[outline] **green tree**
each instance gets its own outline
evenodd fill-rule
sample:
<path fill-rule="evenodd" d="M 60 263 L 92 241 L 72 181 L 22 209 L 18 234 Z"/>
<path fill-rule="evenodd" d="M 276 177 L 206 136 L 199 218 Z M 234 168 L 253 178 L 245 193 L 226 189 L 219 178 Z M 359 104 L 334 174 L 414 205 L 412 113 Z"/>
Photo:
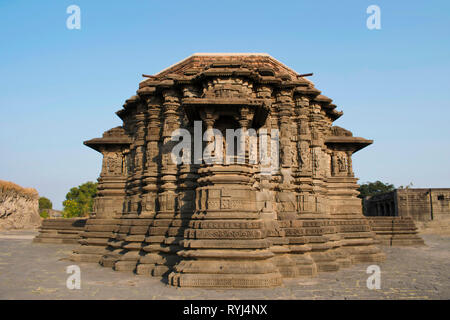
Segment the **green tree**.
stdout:
<path fill-rule="evenodd" d="M 40 216 L 45 219 L 47 219 L 49 216 L 48 210 L 46 209 L 44 209 L 40 211 Z"/>
<path fill-rule="evenodd" d="M 391 191 L 393 191 L 395 188 L 393 184 L 384 183 L 380 181 L 376 181 L 374 182 L 369 182 L 359 185 L 361 186 L 357 189 L 360 193 L 358 197 L 363 199 L 367 196 L 371 196 Z"/>
<path fill-rule="evenodd" d="M 63 203 L 64 206 L 63 211 L 62 213 L 64 218 L 69 218 L 82 216 L 81 211 L 81 209 L 79 205 L 76 201 L 72 200 L 65 200 Z"/>
<path fill-rule="evenodd" d="M 92 211 L 93 202 L 93 198 L 97 192 L 97 183 L 87 182 L 77 187 L 71 188 L 67 194 L 66 199 L 63 203 L 64 208 L 63 211 L 63 216 L 67 218 L 73 217 L 77 217 L 86 216 Z"/>
<path fill-rule="evenodd" d="M 48 198 L 44 197 L 40 197 L 39 200 L 39 210 L 48 209 L 52 209 L 52 203 Z"/>

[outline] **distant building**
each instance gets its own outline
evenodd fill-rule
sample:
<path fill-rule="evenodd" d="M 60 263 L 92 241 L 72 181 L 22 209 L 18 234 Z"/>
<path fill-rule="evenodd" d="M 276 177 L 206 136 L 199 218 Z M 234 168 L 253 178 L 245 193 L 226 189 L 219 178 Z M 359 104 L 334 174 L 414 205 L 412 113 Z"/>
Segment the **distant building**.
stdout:
<path fill-rule="evenodd" d="M 445 219 L 450 217 L 450 188 L 417 188 L 413 189 L 407 188 L 405 189 L 397 189 L 393 191 L 373 196 L 367 197 L 364 201 L 364 214 L 367 216 L 391 216 L 410 217 L 417 221 L 425 221 Z"/>

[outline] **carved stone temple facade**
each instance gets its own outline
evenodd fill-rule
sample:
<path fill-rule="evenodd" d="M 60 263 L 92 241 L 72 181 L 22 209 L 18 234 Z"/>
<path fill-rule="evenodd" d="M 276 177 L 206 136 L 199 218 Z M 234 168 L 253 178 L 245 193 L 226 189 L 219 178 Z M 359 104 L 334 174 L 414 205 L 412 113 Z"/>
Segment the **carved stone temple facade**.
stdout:
<path fill-rule="evenodd" d="M 283 278 L 314 276 L 317 272 L 334 271 L 358 262 L 380 262 L 385 256 L 374 243 L 374 234 L 362 212 L 352 165 L 352 155 L 373 142 L 364 138 L 354 137 L 351 132 L 333 124 L 343 113 L 307 79 L 268 55 L 250 54 L 195 54 L 141 82 L 137 91 L 116 114 L 123 120 L 123 125 L 105 132 L 103 137 L 85 141 L 86 145 L 103 154 L 103 161 L 94 211 L 87 223 L 79 246 L 72 256 L 74 260 L 99 262 L 103 266 L 144 275 L 165 277 L 170 285 L 186 287 L 271 287 L 281 285 Z M 177 129 L 186 129 L 194 140 L 197 133 L 195 123 L 201 122 L 201 137 L 207 128 L 224 132 L 228 129 L 255 130 L 259 136 L 265 132 L 267 141 L 276 141 L 277 145 L 269 145 L 269 154 L 277 156 L 275 169 L 268 175 L 263 164 L 248 161 L 252 152 L 250 143 L 245 145 L 244 161 L 228 164 L 203 161 L 174 162 L 171 155 L 175 143 L 171 134 Z M 191 159 L 196 156 L 193 151 L 182 155 Z"/>

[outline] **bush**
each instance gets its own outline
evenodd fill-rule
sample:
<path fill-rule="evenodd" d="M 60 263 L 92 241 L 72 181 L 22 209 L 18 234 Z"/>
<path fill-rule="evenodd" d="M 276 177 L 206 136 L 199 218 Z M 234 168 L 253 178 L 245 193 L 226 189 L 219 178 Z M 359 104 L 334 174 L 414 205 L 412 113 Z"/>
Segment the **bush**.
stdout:
<path fill-rule="evenodd" d="M 64 208 L 63 211 L 63 216 L 66 218 L 88 216 L 92 209 L 93 203 L 93 199 L 97 192 L 97 183 L 87 182 L 77 187 L 71 188 L 67 194 L 66 199 L 63 203 Z"/>
<path fill-rule="evenodd" d="M 40 197 L 39 200 L 39 210 L 48 209 L 52 209 L 52 203 L 48 198 L 44 197 Z"/>
<path fill-rule="evenodd" d="M 395 188 L 393 184 L 384 183 L 380 181 L 376 181 L 374 182 L 368 182 L 360 185 L 359 189 L 357 190 L 361 193 L 358 197 L 363 199 L 367 196 L 371 196 L 391 191 L 393 191 Z"/>
<path fill-rule="evenodd" d="M 82 213 L 81 209 L 79 205 L 76 201 L 72 200 L 66 200 L 63 202 L 64 208 L 62 214 L 64 218 L 69 218 L 78 217 L 82 215 Z"/>
<path fill-rule="evenodd" d="M 47 219 L 49 216 L 49 212 L 45 209 L 40 211 L 40 216 L 45 219 Z"/>

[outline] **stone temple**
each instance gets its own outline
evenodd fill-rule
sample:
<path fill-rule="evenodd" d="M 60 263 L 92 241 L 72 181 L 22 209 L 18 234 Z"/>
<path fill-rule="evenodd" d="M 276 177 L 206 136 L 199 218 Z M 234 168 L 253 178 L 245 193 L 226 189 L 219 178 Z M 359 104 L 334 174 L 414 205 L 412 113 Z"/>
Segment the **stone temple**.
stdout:
<path fill-rule="evenodd" d="M 72 255 L 73 261 L 92 261 L 119 271 L 128 271 L 143 275 L 163 277 L 170 285 L 185 287 L 269 287 L 282 285 L 282 278 L 313 276 L 319 272 L 334 271 L 358 262 L 381 262 L 385 256 L 376 245 L 368 220 L 363 216 L 356 178 L 352 168 L 352 154 L 373 143 L 333 124 L 343 113 L 307 79 L 267 54 L 251 53 L 202 54 L 193 55 L 140 82 L 137 94 L 128 99 L 116 114 L 123 120 L 123 125 L 106 131 L 101 138 L 91 139 L 84 144 L 103 154 L 103 161 L 94 211 L 86 224 L 79 246 Z M 270 160 L 276 163 L 267 175 L 266 163 L 249 161 L 254 153 L 253 144 L 247 143 L 240 161 L 223 162 L 200 160 L 175 163 L 172 150 L 177 143 L 171 136 L 178 128 L 191 134 L 192 149 L 199 148 L 194 140 L 211 129 L 223 133 L 224 146 L 229 145 L 225 131 L 230 129 L 255 132 L 277 143 L 269 145 Z M 205 135 L 212 140 L 200 140 L 201 152 L 209 142 L 218 145 L 217 137 Z M 181 154 L 185 158 L 193 159 L 197 155 L 194 151 Z M 260 138 L 256 147 L 264 148 Z"/>

